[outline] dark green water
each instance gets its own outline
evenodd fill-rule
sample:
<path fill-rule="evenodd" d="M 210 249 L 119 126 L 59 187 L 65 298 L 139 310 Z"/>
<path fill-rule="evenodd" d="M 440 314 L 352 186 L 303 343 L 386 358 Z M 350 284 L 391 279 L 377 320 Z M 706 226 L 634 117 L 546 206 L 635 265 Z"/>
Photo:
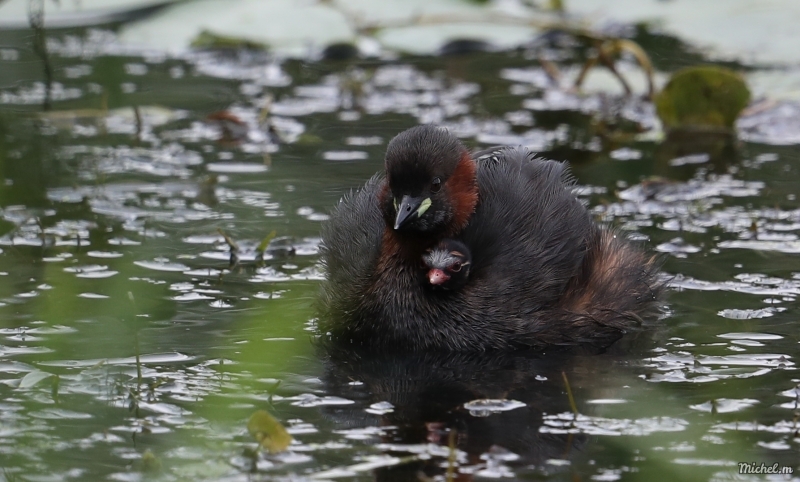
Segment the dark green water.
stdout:
<path fill-rule="evenodd" d="M 602 95 L 579 97 L 551 86 L 527 51 L 346 64 L 291 61 L 278 64 L 256 54 L 195 54 L 187 58 L 123 55 L 103 31 L 52 34 L 55 113 L 42 114 L 42 69 L 25 34 L 3 34 L 0 74 L 0 462 L 5 480 L 430 480 L 444 480 L 453 436 L 459 481 L 501 476 L 518 480 L 761 480 L 764 476 L 738 475 L 738 462 L 798 467 L 800 378 L 795 368 L 799 339 L 796 298 L 800 291 L 800 206 L 795 196 L 800 180 L 800 154 L 796 146 L 756 143 L 770 122 L 750 124 L 741 143 L 708 159 L 683 156 L 682 147 L 631 134 L 654 124 L 649 104 Z M 319 224 L 341 195 L 381 169 L 384 146 L 395 133 L 423 121 L 447 124 L 470 145 L 525 144 L 556 158 L 571 160 L 582 196 L 598 217 L 665 255 L 664 274 L 673 278 L 664 316 L 652 329 L 625 339 L 602 354 L 549 354 L 470 357 L 437 355 L 366 359 L 320 350 L 314 343 L 315 298 L 321 276 L 317 255 Z M 245 428 L 251 413 L 265 409 L 284 423 L 295 440 L 287 453 L 251 455 L 256 444 Z M 238 142 L 220 142 L 221 127 L 206 116 L 221 109 L 235 113 L 247 126 Z M 682 63 L 682 53 L 663 50 L 669 39 L 640 38 L 666 70 Z M 229 269 L 229 250 L 220 228 L 240 244 L 240 264 Z M 275 230 L 263 267 L 253 261 L 257 244 Z M 563 378 L 569 379 L 579 416 L 572 413 Z M 572 51 L 564 50 L 565 65 L 575 62 Z"/>

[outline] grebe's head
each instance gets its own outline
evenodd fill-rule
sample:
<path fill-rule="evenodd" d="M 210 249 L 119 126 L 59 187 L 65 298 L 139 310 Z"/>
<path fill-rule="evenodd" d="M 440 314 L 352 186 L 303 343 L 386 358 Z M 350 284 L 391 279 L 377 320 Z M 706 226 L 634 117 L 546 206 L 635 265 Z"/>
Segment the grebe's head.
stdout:
<path fill-rule="evenodd" d="M 441 232 L 454 233 L 463 228 L 474 211 L 478 195 L 476 175 L 476 165 L 461 142 L 445 129 L 430 125 L 424 125 L 409 129 L 397 135 L 388 145 L 385 160 L 385 168 L 389 187 L 382 200 L 381 208 L 388 226 L 394 230 L 425 232 Z"/>

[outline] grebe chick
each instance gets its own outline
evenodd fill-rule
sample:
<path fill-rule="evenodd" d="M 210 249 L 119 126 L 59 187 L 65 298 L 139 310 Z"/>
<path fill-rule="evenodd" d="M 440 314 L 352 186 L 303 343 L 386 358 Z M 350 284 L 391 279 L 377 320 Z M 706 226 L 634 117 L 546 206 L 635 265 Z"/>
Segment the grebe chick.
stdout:
<path fill-rule="evenodd" d="M 469 248 L 458 240 L 448 238 L 443 240 L 434 247 L 428 250 L 422 257 L 426 272 L 426 278 L 432 287 L 448 290 L 455 290 L 460 288 L 468 281 L 471 264 L 471 256 Z"/>

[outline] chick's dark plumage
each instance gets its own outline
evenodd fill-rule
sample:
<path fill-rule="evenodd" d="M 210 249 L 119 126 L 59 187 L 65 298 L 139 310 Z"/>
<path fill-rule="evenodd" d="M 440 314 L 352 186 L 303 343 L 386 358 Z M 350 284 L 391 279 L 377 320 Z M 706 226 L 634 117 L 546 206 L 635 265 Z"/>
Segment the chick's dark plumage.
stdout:
<path fill-rule="evenodd" d="M 384 350 L 485 350 L 589 343 L 597 345 L 610 344 L 652 311 L 662 288 L 653 259 L 609 230 L 597 226 L 572 191 L 572 181 L 565 164 L 538 158 L 523 148 L 502 148 L 471 156 L 454 136 L 434 126 L 421 126 L 399 134 L 388 146 L 386 160 L 387 178 L 372 177 L 361 190 L 344 197 L 323 229 L 322 259 L 329 277 L 323 284 L 321 329 L 337 340 Z M 455 289 L 435 290 L 426 281 L 423 255 L 447 237 L 465 244 L 471 256 L 469 275 Z M 417 205 L 398 226 L 399 201 L 406 195 Z M 418 214 L 426 198 L 431 204 Z M 439 177 L 438 190 L 431 182 Z"/>
<path fill-rule="evenodd" d="M 428 284 L 435 289 L 456 290 L 464 286 L 468 281 L 472 263 L 471 250 L 463 243 L 455 239 L 447 238 L 441 241 L 435 246 L 424 253 L 422 259 L 425 269 L 425 277 Z"/>

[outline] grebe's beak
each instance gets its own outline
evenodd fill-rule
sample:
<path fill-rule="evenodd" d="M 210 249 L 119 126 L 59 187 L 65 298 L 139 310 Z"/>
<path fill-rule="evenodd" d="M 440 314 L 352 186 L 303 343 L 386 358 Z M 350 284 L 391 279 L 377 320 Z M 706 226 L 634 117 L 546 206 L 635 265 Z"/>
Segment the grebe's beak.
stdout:
<path fill-rule="evenodd" d="M 394 229 L 398 230 L 407 224 L 416 217 L 422 216 L 432 204 L 431 198 L 413 197 L 404 194 L 397 208 L 397 214 Z"/>
<path fill-rule="evenodd" d="M 431 269 L 428 273 L 428 277 L 430 284 L 435 286 L 440 285 L 444 283 L 450 279 L 450 276 L 446 274 L 443 270 L 439 269 Z"/>

